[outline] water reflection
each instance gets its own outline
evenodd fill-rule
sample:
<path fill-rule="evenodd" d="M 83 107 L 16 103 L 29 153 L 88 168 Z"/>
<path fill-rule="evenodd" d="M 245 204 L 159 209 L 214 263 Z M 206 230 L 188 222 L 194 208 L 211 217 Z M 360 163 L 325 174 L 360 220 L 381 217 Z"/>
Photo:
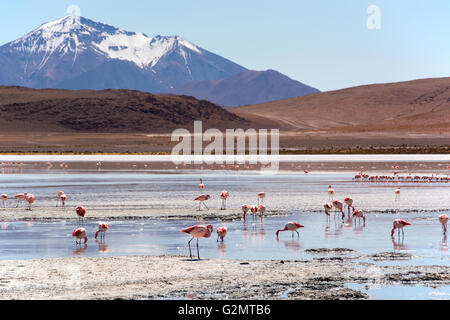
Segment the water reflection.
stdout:
<path fill-rule="evenodd" d="M 227 252 L 227 247 L 225 242 L 219 242 L 218 245 L 218 253 L 220 257 L 225 257 Z"/>
<path fill-rule="evenodd" d="M 286 249 L 290 251 L 300 251 L 302 248 L 302 246 L 299 240 L 281 240 L 278 238 L 277 237 L 277 242 L 283 243 Z"/>
<path fill-rule="evenodd" d="M 96 241 L 98 245 L 98 251 L 101 253 L 107 253 L 108 251 L 108 245 L 103 241 L 105 240 L 101 241 L 96 240 Z"/>
<path fill-rule="evenodd" d="M 77 245 L 75 250 L 71 253 L 74 255 L 85 255 L 87 250 L 88 246 L 87 244 L 82 245 L 84 246 L 80 245 Z"/>
<path fill-rule="evenodd" d="M 408 250 L 408 246 L 404 244 L 404 236 L 400 236 L 401 235 L 397 236 L 397 238 L 393 236 L 391 238 L 393 245 L 394 250 Z"/>

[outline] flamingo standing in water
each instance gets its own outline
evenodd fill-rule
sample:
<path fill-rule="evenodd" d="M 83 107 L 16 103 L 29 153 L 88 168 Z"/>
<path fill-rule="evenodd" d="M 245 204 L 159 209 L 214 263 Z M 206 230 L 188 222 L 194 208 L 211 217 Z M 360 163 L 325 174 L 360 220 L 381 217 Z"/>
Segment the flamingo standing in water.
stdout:
<path fill-rule="evenodd" d="M 220 237 L 221 241 L 222 242 L 223 242 L 225 237 L 227 233 L 227 227 L 219 227 L 217 230 L 218 237 L 217 240 L 218 243 Z"/>
<path fill-rule="evenodd" d="M 258 206 L 256 205 L 254 205 L 250 207 L 250 210 L 253 215 L 254 219 L 256 218 L 256 215 L 258 211 Z"/>
<path fill-rule="evenodd" d="M 58 191 L 57 194 L 57 202 L 56 207 L 58 207 L 60 201 L 62 202 L 61 196 L 62 197 L 64 195 L 66 199 L 65 193 L 62 191 Z M 64 206 L 64 203 L 62 203 L 62 206 Z"/>
<path fill-rule="evenodd" d="M 325 213 L 327 217 L 327 222 L 330 218 L 331 213 L 328 211 L 332 209 L 332 204 L 328 203 L 327 203 L 325 204 L 324 205 Z"/>
<path fill-rule="evenodd" d="M 203 190 L 205 186 L 204 187 L 203 181 L 200 177 L 200 181 L 199 188 L 201 190 Z"/>
<path fill-rule="evenodd" d="M 258 205 L 258 211 L 260 214 L 261 221 L 262 221 L 264 214 L 266 210 L 266 208 L 263 204 L 259 204 L 261 205 Z"/>
<path fill-rule="evenodd" d="M 97 239 L 99 232 L 100 234 L 100 238 L 103 239 L 105 238 L 105 234 L 109 227 L 107 223 L 102 222 L 98 224 L 98 229 L 95 234 L 95 239 Z"/>
<path fill-rule="evenodd" d="M 207 194 L 203 194 L 199 196 L 194 199 L 194 201 L 199 201 L 199 207 L 198 211 L 201 211 L 201 204 L 203 204 L 208 211 L 209 209 L 204 202 L 205 201 L 209 199 L 210 197 L 211 196 Z"/>
<path fill-rule="evenodd" d="M 76 213 L 79 218 L 79 220 L 83 221 L 86 213 L 86 209 L 84 207 L 80 206 L 79 205 L 76 209 Z"/>
<path fill-rule="evenodd" d="M 352 214 L 353 218 L 354 219 L 358 218 L 360 222 L 361 218 L 363 219 L 363 223 L 365 226 L 365 217 L 364 213 L 360 210 L 357 209 L 357 210 L 354 209 Z"/>
<path fill-rule="evenodd" d="M 15 197 L 18 201 L 17 202 L 16 208 L 19 207 L 20 202 L 25 201 L 26 199 L 27 193 L 22 193 L 20 194 L 16 194 Z"/>
<path fill-rule="evenodd" d="M 348 209 L 348 215 L 350 215 L 350 209 L 351 207 L 354 211 L 355 209 L 353 205 L 353 199 L 350 197 L 346 197 L 344 200 L 344 202 Z"/>
<path fill-rule="evenodd" d="M 398 229 L 398 235 L 400 235 L 400 228 L 402 232 L 403 237 L 404 236 L 404 232 L 403 228 L 408 225 L 410 225 L 412 224 L 404 220 L 400 219 L 395 219 L 393 223 L 393 228 L 391 232 L 391 236 L 395 235 L 394 234 L 395 229 Z"/>
<path fill-rule="evenodd" d="M 334 190 L 331 185 L 329 185 L 328 190 L 329 199 L 331 202 L 334 198 L 334 194 L 335 194 Z"/>
<path fill-rule="evenodd" d="M 398 188 L 396 188 L 394 192 L 395 194 L 395 201 L 400 200 L 400 191 L 401 193 L 400 188 L 399 186 Z"/>
<path fill-rule="evenodd" d="M 81 244 L 81 239 L 84 239 L 84 243 L 86 243 L 88 241 L 86 229 L 84 228 L 78 228 L 73 231 L 73 236 L 76 237 L 76 244 Z M 80 242 L 77 241 L 80 240 Z"/>
<path fill-rule="evenodd" d="M 299 232 L 297 231 L 300 227 L 301 228 L 305 227 L 297 222 L 289 222 L 285 225 L 284 229 L 280 229 L 276 231 L 276 235 L 278 239 L 278 237 L 280 232 L 287 231 L 291 231 L 292 233 L 292 238 L 294 238 L 294 232 L 296 232 L 299 239 Z"/>
<path fill-rule="evenodd" d="M 263 201 L 266 196 L 265 192 L 259 192 L 258 195 L 258 205 L 260 204 L 260 200 L 261 200 L 261 204 L 263 204 Z"/>
<path fill-rule="evenodd" d="M 222 200 L 222 203 L 221 210 L 225 210 L 226 208 L 226 201 L 229 195 L 228 191 L 225 190 L 221 192 L 220 196 Z"/>
<path fill-rule="evenodd" d="M 186 233 L 192 236 L 191 240 L 188 242 L 190 253 L 190 258 L 192 258 L 192 254 L 190 244 L 190 243 L 195 237 L 197 240 L 197 255 L 198 259 L 200 259 L 199 254 L 198 239 L 201 238 L 208 238 L 210 237 L 212 232 L 213 232 L 213 226 L 211 225 L 203 226 L 205 225 L 195 225 L 182 230 L 181 231 L 181 232 Z"/>
<path fill-rule="evenodd" d="M 337 210 L 341 211 L 342 215 L 342 219 L 346 218 L 345 217 L 345 215 L 343 209 L 343 203 L 341 201 L 337 200 L 335 200 L 334 202 L 333 200 L 333 205 Z"/>
<path fill-rule="evenodd" d="M 8 198 L 9 198 L 7 194 L 3 193 L 4 194 L 1 194 L 0 198 L 2 201 L 4 209 L 5 207 L 6 209 L 6 202 Z"/>
<path fill-rule="evenodd" d="M 31 210 L 31 207 L 34 202 L 36 198 L 33 194 L 27 194 L 26 197 L 26 201 L 27 201 L 29 205 L 28 210 Z"/>
<path fill-rule="evenodd" d="M 243 204 L 242 206 L 243 214 L 243 218 L 245 222 L 246 219 L 246 215 L 249 210 L 250 210 L 250 206 L 247 204 Z"/>
<path fill-rule="evenodd" d="M 447 215 L 445 214 L 443 214 L 439 216 L 439 220 L 442 225 L 444 234 L 448 233 L 447 232 L 447 224 L 449 219 Z"/>

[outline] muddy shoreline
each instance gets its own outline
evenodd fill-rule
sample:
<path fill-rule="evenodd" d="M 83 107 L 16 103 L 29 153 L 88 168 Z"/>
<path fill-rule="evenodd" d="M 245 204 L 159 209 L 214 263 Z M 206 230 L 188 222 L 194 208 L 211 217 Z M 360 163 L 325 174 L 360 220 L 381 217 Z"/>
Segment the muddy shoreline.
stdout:
<path fill-rule="evenodd" d="M 97 300 L 112 299 L 196 299 L 237 299 L 241 300 L 260 299 L 305 299 L 325 300 L 344 299 L 370 299 L 368 295 L 360 291 L 348 288 L 347 283 L 363 284 L 367 287 L 379 287 L 395 284 L 437 287 L 450 285 L 449 266 L 382 266 L 369 262 L 354 263 L 354 259 L 363 257 L 348 256 L 341 251 L 338 259 L 317 258 L 311 261 L 297 260 L 282 260 L 260 261 L 206 259 L 197 260 L 184 256 L 130 256 L 99 258 L 66 258 L 35 260 L 0 261 L 0 299 L 76 299 L 93 299 Z M 398 258 L 394 255 L 386 254 L 391 261 Z"/>

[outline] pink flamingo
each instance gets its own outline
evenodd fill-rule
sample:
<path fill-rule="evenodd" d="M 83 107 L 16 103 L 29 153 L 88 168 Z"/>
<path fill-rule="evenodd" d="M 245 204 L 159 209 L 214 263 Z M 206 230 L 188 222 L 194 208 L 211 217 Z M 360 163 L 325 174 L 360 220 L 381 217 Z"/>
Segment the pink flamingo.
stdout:
<path fill-rule="evenodd" d="M 203 181 L 200 177 L 200 181 L 199 188 L 201 190 L 203 190 L 205 186 L 204 187 Z"/>
<path fill-rule="evenodd" d="M 31 207 L 34 202 L 36 198 L 33 194 L 27 194 L 26 197 L 26 201 L 27 201 L 29 205 L 28 210 L 31 210 Z"/>
<path fill-rule="evenodd" d="M 353 199 L 350 197 L 346 197 L 344 200 L 344 202 L 348 209 L 348 215 L 350 215 L 350 209 L 351 207 L 354 211 L 355 209 L 353 205 Z"/>
<path fill-rule="evenodd" d="M 190 253 L 190 258 L 192 258 L 192 255 L 191 250 L 190 243 L 195 237 L 197 240 L 197 253 L 198 259 L 200 259 L 199 254 L 198 239 L 201 238 L 208 238 L 210 237 L 212 232 L 213 232 L 213 226 L 211 225 L 203 226 L 205 225 L 195 225 L 182 230 L 181 231 L 181 232 L 186 233 L 192 236 L 191 240 L 188 242 Z"/>
<path fill-rule="evenodd" d="M 278 239 L 278 237 L 280 232 L 287 231 L 291 231 L 292 233 L 292 238 L 294 238 L 294 232 L 296 232 L 299 239 L 299 232 L 297 231 L 299 228 L 303 228 L 305 227 L 297 222 L 289 222 L 285 225 L 284 229 L 280 229 L 276 231 L 276 235 Z"/>
<path fill-rule="evenodd" d="M 365 216 L 361 210 L 356 210 L 354 209 L 352 214 L 353 218 L 354 219 L 358 218 L 360 222 L 361 217 L 363 219 L 363 223 L 365 226 Z"/>
<path fill-rule="evenodd" d="M 263 204 L 263 201 L 266 196 L 265 192 L 259 192 L 258 195 L 258 205 L 260 204 L 260 200 L 261 200 L 261 204 Z"/>
<path fill-rule="evenodd" d="M 58 207 L 59 202 L 63 200 L 61 198 L 63 194 L 64 195 L 65 195 L 63 191 L 58 191 L 57 194 L 57 202 L 56 207 Z"/>
<path fill-rule="evenodd" d="M 226 208 L 226 201 L 229 195 L 228 191 L 225 190 L 221 192 L 220 196 L 222 200 L 222 203 L 221 210 L 225 210 Z"/>
<path fill-rule="evenodd" d="M 264 214 L 266 210 L 266 208 L 263 204 L 259 204 L 261 205 L 258 205 L 258 211 L 260 214 L 261 221 L 262 221 Z"/>
<path fill-rule="evenodd" d="M 3 207 L 6 208 L 6 202 L 8 198 L 9 198 L 7 194 L 3 193 L 2 195 L 1 193 L 0 199 L 1 199 L 3 203 Z"/>
<path fill-rule="evenodd" d="M 218 238 L 217 237 L 217 242 L 219 241 L 219 237 L 223 243 L 225 237 L 227 233 L 227 227 L 219 227 L 217 230 Z"/>
<path fill-rule="evenodd" d="M 97 239 L 99 232 L 100 234 L 100 238 L 103 239 L 105 238 L 105 234 L 109 227 L 107 223 L 102 222 L 98 224 L 98 229 L 95 234 L 95 239 Z"/>
<path fill-rule="evenodd" d="M 331 213 L 328 211 L 332 209 L 332 204 L 328 203 L 327 203 L 325 204 L 324 205 L 325 213 L 327 217 L 327 220 L 331 219 L 330 218 Z"/>
<path fill-rule="evenodd" d="M 25 201 L 26 199 L 27 193 L 22 193 L 20 194 L 16 194 L 15 197 L 18 201 L 17 202 L 16 209 L 19 206 L 20 202 Z"/>
<path fill-rule="evenodd" d="M 258 206 L 256 205 L 252 205 L 250 208 L 251 213 L 252 213 L 254 218 L 256 218 L 256 215 L 258 211 Z"/>
<path fill-rule="evenodd" d="M 84 228 L 78 228 L 73 231 L 73 236 L 76 237 L 76 244 L 80 244 L 81 244 L 81 239 L 84 239 L 84 243 L 86 243 L 88 241 L 86 229 Z M 78 240 L 80 240 L 80 242 L 78 243 Z"/>
<path fill-rule="evenodd" d="M 341 201 L 337 200 L 335 200 L 334 202 L 333 200 L 333 205 L 336 209 L 341 211 L 342 215 L 342 219 L 346 218 L 345 217 L 345 215 L 343 209 L 343 203 Z"/>
<path fill-rule="evenodd" d="M 400 200 L 400 193 L 401 191 L 399 186 L 398 188 L 396 188 L 394 192 L 396 196 L 395 197 L 395 201 Z"/>
<path fill-rule="evenodd" d="M 439 216 L 439 220 L 442 225 L 444 234 L 446 234 L 447 230 L 447 224 L 449 219 L 447 215 L 445 214 L 443 214 Z"/>
<path fill-rule="evenodd" d="M 334 194 L 335 194 L 334 190 L 330 184 L 328 188 L 328 193 L 330 201 L 334 199 Z"/>
<path fill-rule="evenodd" d="M 210 195 L 206 194 L 203 194 L 199 196 L 194 199 L 194 201 L 199 201 L 199 207 L 198 211 L 201 211 L 201 204 L 203 204 L 208 211 L 209 209 L 204 202 L 205 201 L 209 199 L 210 199 Z"/>
<path fill-rule="evenodd" d="M 246 215 L 249 210 L 250 210 L 250 206 L 247 204 L 243 204 L 242 206 L 243 214 L 243 218 L 245 222 L 246 219 Z"/>
<path fill-rule="evenodd" d="M 400 235 L 400 229 L 402 230 L 402 234 L 404 237 L 404 232 L 403 228 L 408 225 L 410 225 L 412 224 L 404 220 L 400 219 L 395 219 L 393 223 L 393 228 L 391 232 L 391 236 L 395 235 L 394 234 L 395 229 L 398 229 L 398 235 Z"/>
<path fill-rule="evenodd" d="M 79 219 L 79 220 L 83 221 L 86 213 L 86 209 L 84 207 L 80 206 L 79 205 L 76 209 L 76 214 L 78 215 Z"/>

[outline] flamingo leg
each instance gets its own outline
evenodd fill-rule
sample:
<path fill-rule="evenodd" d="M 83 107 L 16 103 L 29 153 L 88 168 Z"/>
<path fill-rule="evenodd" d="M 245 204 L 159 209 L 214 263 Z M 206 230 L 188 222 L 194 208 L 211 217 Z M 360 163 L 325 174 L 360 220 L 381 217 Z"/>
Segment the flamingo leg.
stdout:
<path fill-rule="evenodd" d="M 190 238 L 192 239 L 188 241 L 188 243 L 190 254 L 190 258 L 192 258 L 191 248 L 190 243 L 194 238 Z"/>
<path fill-rule="evenodd" d="M 200 260 L 199 253 L 198 239 L 197 237 L 197 255 L 199 260 Z"/>
<path fill-rule="evenodd" d="M 209 209 L 203 201 L 203 204 L 208 211 Z"/>
<path fill-rule="evenodd" d="M 299 233 L 296 229 L 295 231 L 297 234 L 299 240 Z"/>

